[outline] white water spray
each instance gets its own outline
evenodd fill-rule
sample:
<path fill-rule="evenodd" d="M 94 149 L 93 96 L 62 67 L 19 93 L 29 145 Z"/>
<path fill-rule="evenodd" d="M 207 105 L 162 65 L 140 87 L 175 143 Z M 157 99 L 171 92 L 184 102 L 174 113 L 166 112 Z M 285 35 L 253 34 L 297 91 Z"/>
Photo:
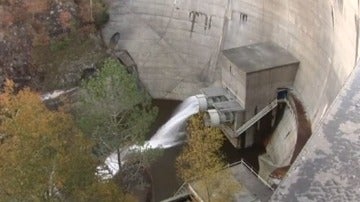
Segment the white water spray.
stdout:
<path fill-rule="evenodd" d="M 191 117 L 190 116 L 199 112 L 199 104 L 197 99 L 195 96 L 191 96 L 182 102 L 180 106 L 178 106 L 175 112 L 171 118 L 162 126 L 156 132 L 149 141 L 145 142 L 144 146 L 134 145 L 122 151 L 121 154 L 122 159 L 129 153 L 132 151 L 141 151 L 145 150 L 149 148 L 169 148 L 177 145 L 182 142 L 181 137 L 185 134 L 181 131 L 187 118 Z M 111 155 L 106 158 L 105 163 L 107 170 L 111 172 L 107 173 L 101 165 L 98 169 L 98 173 L 104 178 L 110 178 L 116 174 L 119 169 L 117 152 L 113 152 Z"/>
<path fill-rule="evenodd" d="M 70 89 L 64 90 L 55 90 L 51 92 L 47 93 L 41 95 L 41 100 L 44 101 L 57 98 L 62 95 L 65 94 L 72 92 L 78 89 L 76 88 L 78 87 L 75 87 Z"/>
<path fill-rule="evenodd" d="M 195 96 L 191 96 L 184 101 L 176 110 L 172 117 L 161 127 L 157 131 L 153 137 L 147 142 L 151 148 L 168 148 L 174 146 L 179 143 L 179 139 L 181 138 L 184 133 L 180 131 L 184 125 L 186 119 L 190 117 L 190 116 L 199 112 L 199 106 L 197 98 Z"/>

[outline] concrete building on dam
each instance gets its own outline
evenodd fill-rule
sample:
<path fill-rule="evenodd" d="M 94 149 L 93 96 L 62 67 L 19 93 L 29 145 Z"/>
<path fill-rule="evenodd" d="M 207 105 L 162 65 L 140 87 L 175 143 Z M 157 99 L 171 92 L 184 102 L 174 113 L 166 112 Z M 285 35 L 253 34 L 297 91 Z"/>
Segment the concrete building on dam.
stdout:
<path fill-rule="evenodd" d="M 259 156 L 259 175 L 270 183 L 271 173 L 278 168 L 292 165 L 268 200 L 275 201 L 316 201 L 320 200 L 357 201 L 360 196 L 360 162 L 359 158 L 360 110 L 360 71 L 358 66 L 359 54 L 359 0 L 321 0 L 317 1 L 305 0 L 108 0 L 110 11 L 110 21 L 103 31 L 104 40 L 108 42 L 114 33 L 120 32 L 120 40 L 115 48 L 127 50 L 136 63 L 140 78 L 153 97 L 169 99 L 184 99 L 189 96 L 199 94 L 201 89 L 224 89 L 216 91 L 202 90 L 206 100 L 217 93 L 226 97 L 213 103 L 209 117 L 217 118 L 219 124 L 228 128 L 223 129 L 232 143 L 239 148 L 251 146 L 256 140 L 255 132 L 261 128 L 260 118 L 243 131 L 240 128 L 268 106 L 270 110 L 264 114 L 272 114 L 271 124 L 278 126 L 272 130 L 271 140 L 267 140 L 266 154 Z M 298 126 L 309 120 L 309 130 L 314 131 L 308 142 L 299 143 L 299 139 L 305 128 Z M 285 89 L 288 93 L 286 102 L 271 109 L 273 100 L 281 100 Z M 276 113 L 280 106 L 282 111 L 281 120 L 276 120 Z M 227 124 L 220 124 L 222 119 Z M 250 134 L 241 136 L 243 132 Z"/>

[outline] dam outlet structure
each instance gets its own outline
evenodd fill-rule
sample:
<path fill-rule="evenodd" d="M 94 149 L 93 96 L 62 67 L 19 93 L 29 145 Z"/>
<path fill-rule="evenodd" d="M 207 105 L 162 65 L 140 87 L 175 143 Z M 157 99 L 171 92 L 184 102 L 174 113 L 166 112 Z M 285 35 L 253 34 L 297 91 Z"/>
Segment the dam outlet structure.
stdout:
<path fill-rule="evenodd" d="M 357 201 L 360 197 L 360 164 L 359 157 L 360 87 L 359 43 L 360 39 L 360 2 L 356 0 L 335 0 L 321 1 L 299 0 L 129 0 L 106 0 L 109 4 L 110 22 L 101 30 L 104 41 L 108 42 L 114 33 L 119 33 L 118 43 L 111 47 L 115 50 L 126 50 L 136 64 L 140 79 L 153 98 L 162 99 L 183 100 L 192 95 L 196 95 L 200 110 L 205 111 L 207 122 L 222 129 L 232 145 L 244 152 L 260 141 L 265 147 L 265 153 L 259 156 L 259 175 L 268 182 L 278 176 L 279 185 L 269 197 L 269 201 L 318 201 L 322 200 Z M 270 47 L 279 46 L 279 52 L 286 57 L 274 56 L 274 52 Z"/>
<path fill-rule="evenodd" d="M 202 89 L 203 94 L 196 96 L 199 102 L 200 110 L 204 111 L 207 110 L 205 121 L 208 125 L 220 127 L 234 147 L 241 149 L 253 146 L 256 141 L 256 123 L 278 106 L 278 102 L 285 102 L 288 89 L 292 89 L 299 63 L 297 59 L 284 49 L 270 42 L 265 42 L 221 51 L 219 59 L 219 65 L 221 68 L 221 75 L 222 87 L 213 87 Z"/>

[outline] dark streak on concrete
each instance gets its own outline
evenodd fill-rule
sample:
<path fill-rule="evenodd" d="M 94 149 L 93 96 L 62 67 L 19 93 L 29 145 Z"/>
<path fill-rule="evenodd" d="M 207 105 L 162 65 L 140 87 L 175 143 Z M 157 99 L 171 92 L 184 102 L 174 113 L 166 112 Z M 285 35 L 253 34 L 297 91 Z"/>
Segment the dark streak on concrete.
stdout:
<path fill-rule="evenodd" d="M 343 0 L 337 0 L 338 6 L 340 12 L 343 13 Z"/>
<path fill-rule="evenodd" d="M 240 20 L 240 24 L 242 22 L 247 22 L 248 17 L 249 16 L 245 13 L 240 12 L 239 14 L 240 18 L 239 22 Z"/>
<path fill-rule="evenodd" d="M 355 20 L 355 24 L 356 38 L 356 45 L 355 56 L 355 60 L 354 65 L 356 62 L 358 57 L 358 53 L 359 39 L 359 19 L 358 15 L 356 15 L 354 16 Z"/>
<path fill-rule="evenodd" d="M 194 28 L 196 21 L 197 23 L 196 18 L 197 18 L 201 16 L 205 17 L 204 18 L 204 29 L 205 31 L 211 28 L 212 18 L 212 16 L 209 16 L 205 13 L 197 11 L 192 11 L 189 13 L 189 17 L 191 22 L 190 37 L 191 37 L 193 32 L 194 32 Z"/>
<path fill-rule="evenodd" d="M 311 128 L 311 124 L 306 115 L 305 109 L 304 108 L 299 99 L 296 98 L 295 95 L 291 94 L 292 99 L 294 103 L 294 109 L 296 114 L 297 128 L 297 138 L 293 155 L 291 159 L 291 164 L 293 163 L 310 137 L 312 133 Z"/>
<path fill-rule="evenodd" d="M 331 13 L 332 25 L 333 31 L 334 29 L 334 10 L 332 6 Z"/>
<path fill-rule="evenodd" d="M 331 106 L 321 122 L 318 129 L 310 139 L 289 171 L 288 176 L 280 185 L 272 197 L 270 201 L 358 201 L 360 198 L 360 142 L 359 134 L 360 124 L 360 65 L 357 65 L 347 82 Z"/>

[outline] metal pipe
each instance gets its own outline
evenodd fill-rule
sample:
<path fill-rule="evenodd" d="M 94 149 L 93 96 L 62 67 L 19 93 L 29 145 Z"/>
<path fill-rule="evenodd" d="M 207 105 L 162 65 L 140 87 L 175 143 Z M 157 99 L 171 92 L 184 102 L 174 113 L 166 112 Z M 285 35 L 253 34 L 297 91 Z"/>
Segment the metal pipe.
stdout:
<path fill-rule="evenodd" d="M 210 111 L 209 109 L 205 115 L 204 119 L 205 121 L 205 125 L 210 126 L 217 126 L 221 124 L 221 119 L 220 115 L 216 109 L 210 109 Z"/>
<path fill-rule="evenodd" d="M 219 111 L 215 109 L 212 109 L 208 110 L 204 117 L 205 123 L 208 126 L 219 126 L 220 124 L 232 122 L 234 120 L 234 116 L 232 112 L 219 112 Z"/>
<path fill-rule="evenodd" d="M 204 111 L 208 109 L 208 104 L 206 96 L 203 94 L 199 94 L 194 96 L 197 98 L 199 105 L 199 111 Z"/>

